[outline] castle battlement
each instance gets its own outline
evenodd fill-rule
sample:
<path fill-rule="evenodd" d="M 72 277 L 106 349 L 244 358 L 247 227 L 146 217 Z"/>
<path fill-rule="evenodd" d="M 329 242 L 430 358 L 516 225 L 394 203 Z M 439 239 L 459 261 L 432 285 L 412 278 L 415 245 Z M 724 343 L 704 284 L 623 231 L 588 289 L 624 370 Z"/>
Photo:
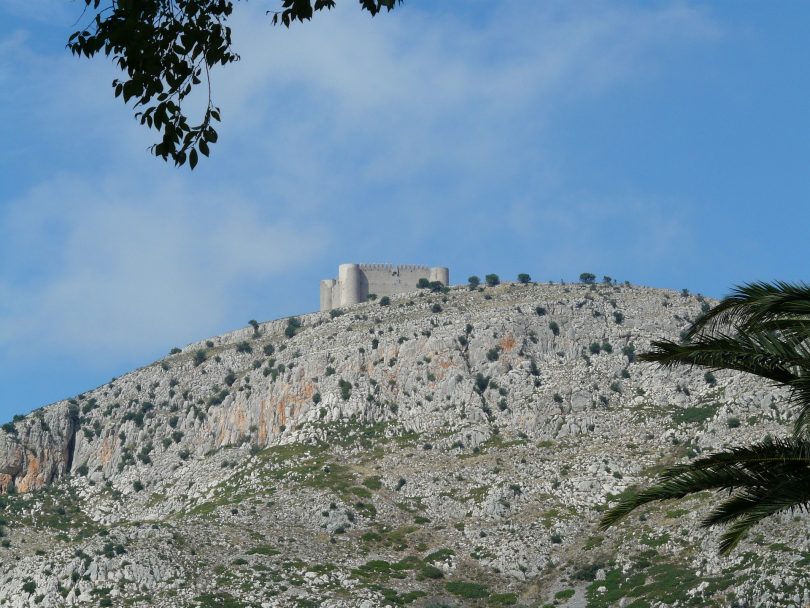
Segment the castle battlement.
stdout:
<path fill-rule="evenodd" d="M 380 297 L 404 293 L 415 290 L 419 280 L 423 278 L 431 281 L 437 281 L 449 286 L 449 269 L 445 267 L 431 267 L 420 265 L 365 264 L 340 264 L 337 279 L 322 280 L 320 286 L 320 307 L 322 311 L 367 301 L 369 294 L 375 294 Z"/>

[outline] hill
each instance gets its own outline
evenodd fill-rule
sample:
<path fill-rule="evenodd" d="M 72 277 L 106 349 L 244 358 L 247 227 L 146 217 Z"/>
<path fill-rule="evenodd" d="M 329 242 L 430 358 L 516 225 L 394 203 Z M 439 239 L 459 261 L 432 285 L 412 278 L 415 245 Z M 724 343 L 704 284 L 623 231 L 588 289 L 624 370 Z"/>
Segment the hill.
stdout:
<path fill-rule="evenodd" d="M 374 607 L 379 606 L 795 606 L 808 601 L 806 569 L 810 558 L 806 515 L 784 516 L 759 526 L 729 559 L 716 556 L 716 533 L 698 528 L 711 496 L 646 509 L 605 535 L 595 525 L 607 505 L 634 484 L 645 484 L 665 465 L 725 446 L 785 433 L 793 413 L 781 392 L 752 377 L 726 372 L 706 377 L 700 370 L 665 370 L 633 360 L 653 339 L 676 338 L 710 303 L 700 297 L 651 288 L 605 285 L 505 285 L 473 291 L 457 287 L 444 294 L 423 291 L 339 310 L 268 322 L 202 341 L 77 397 L 44 407 L 3 427 L 0 437 L 0 478 L 2 518 L 0 606 Z"/>

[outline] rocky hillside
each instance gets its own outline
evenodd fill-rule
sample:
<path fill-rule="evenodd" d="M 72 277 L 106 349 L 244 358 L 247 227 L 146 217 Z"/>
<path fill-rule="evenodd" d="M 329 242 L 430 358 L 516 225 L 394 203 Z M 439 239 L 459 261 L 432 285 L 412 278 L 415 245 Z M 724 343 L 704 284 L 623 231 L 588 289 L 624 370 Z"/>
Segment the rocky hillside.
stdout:
<path fill-rule="evenodd" d="M 792 413 L 780 392 L 749 376 L 684 369 L 669 371 L 633 361 L 655 338 L 675 338 L 710 303 L 701 298 L 663 290 L 625 286 L 510 285 L 473 291 L 457 287 L 444 294 L 424 291 L 335 311 L 263 323 L 191 345 L 94 390 L 18 418 L 0 431 L 0 517 L 0 606 L 376 607 L 381 606 L 797 606 L 809 601 L 807 566 L 810 558 L 805 515 L 778 517 L 758 527 L 730 558 L 716 557 L 716 533 L 698 528 L 712 496 L 647 508 L 606 534 L 596 531 L 599 514 L 629 486 L 647 483 L 662 466 L 729 445 L 787 433 Z"/>

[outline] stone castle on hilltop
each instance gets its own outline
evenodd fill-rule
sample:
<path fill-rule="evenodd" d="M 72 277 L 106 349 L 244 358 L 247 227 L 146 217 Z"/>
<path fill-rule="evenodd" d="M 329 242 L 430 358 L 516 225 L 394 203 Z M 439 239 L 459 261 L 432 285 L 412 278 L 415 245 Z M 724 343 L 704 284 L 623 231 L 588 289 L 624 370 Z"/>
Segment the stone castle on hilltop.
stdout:
<path fill-rule="evenodd" d="M 445 267 L 430 267 L 418 265 L 403 265 L 397 266 L 386 264 L 340 264 L 337 279 L 322 280 L 320 284 L 320 310 L 322 311 L 367 301 L 369 294 L 375 294 L 380 297 L 398 294 L 416 290 L 418 281 L 423 278 L 432 282 L 437 281 L 449 286 L 449 269 Z"/>

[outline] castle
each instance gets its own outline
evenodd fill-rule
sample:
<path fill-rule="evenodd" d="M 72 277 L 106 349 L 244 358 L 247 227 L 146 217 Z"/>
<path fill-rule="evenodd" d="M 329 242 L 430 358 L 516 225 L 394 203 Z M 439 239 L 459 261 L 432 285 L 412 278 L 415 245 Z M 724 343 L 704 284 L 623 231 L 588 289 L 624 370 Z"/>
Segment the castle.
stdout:
<path fill-rule="evenodd" d="M 419 279 L 425 278 L 432 282 L 437 281 L 449 286 L 449 269 L 444 267 L 431 267 L 416 265 L 362 264 L 340 264 L 337 279 L 322 280 L 320 284 L 320 310 L 322 311 L 367 301 L 369 294 L 375 294 L 379 297 L 388 296 L 416 290 Z"/>

